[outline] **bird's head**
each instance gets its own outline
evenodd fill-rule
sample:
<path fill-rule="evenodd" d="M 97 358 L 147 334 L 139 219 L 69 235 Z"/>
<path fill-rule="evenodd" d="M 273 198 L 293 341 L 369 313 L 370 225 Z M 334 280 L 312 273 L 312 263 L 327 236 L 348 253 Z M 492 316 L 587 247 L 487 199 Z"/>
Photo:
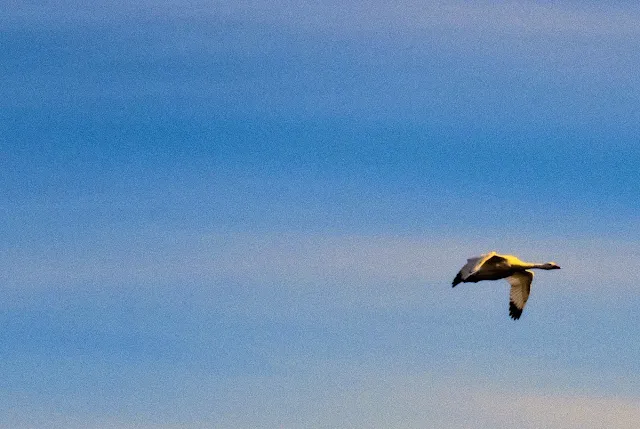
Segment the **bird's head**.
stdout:
<path fill-rule="evenodd" d="M 553 262 L 549 262 L 544 264 L 544 269 L 551 270 L 557 269 L 561 269 L 561 268 L 557 263 Z"/>

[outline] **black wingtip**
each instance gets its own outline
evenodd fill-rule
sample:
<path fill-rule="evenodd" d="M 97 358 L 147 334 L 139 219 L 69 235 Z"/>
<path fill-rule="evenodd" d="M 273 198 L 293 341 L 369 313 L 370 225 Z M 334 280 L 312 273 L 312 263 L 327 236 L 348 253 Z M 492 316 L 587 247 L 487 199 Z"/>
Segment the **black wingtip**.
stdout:
<path fill-rule="evenodd" d="M 509 313 L 510 317 L 514 320 L 518 320 L 520 317 L 522 313 L 522 309 L 520 309 L 517 307 L 511 302 L 510 301 L 509 308 Z"/>
<path fill-rule="evenodd" d="M 454 279 L 452 283 L 452 287 L 454 287 L 458 284 L 462 282 L 462 278 L 460 273 L 458 273 Z"/>

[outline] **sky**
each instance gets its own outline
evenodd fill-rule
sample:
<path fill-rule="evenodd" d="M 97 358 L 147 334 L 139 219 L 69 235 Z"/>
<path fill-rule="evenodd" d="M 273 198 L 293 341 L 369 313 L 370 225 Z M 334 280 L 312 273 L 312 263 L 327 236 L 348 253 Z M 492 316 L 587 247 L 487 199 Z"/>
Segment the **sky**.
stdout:
<path fill-rule="evenodd" d="M 397 2 L 186 1 L 8 2 L 0 18 L 0 237 L 0 428 L 199 428 L 635 428 L 640 418 L 640 354 L 639 331 L 640 201 L 640 75 L 640 7 L 629 2 L 543 1 L 474 2 L 401 0 Z M 508 285 L 505 281 L 449 286 L 466 258 L 493 250 L 538 262 L 557 261 L 563 270 L 538 273 L 522 319 L 508 318 Z"/>

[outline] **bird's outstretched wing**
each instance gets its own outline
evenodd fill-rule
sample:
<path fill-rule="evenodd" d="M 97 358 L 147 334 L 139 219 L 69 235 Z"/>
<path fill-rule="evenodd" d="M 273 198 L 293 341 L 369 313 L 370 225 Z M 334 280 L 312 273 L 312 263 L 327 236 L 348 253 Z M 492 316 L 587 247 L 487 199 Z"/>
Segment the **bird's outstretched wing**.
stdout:
<path fill-rule="evenodd" d="M 520 318 L 530 293 L 530 287 L 534 276 L 534 272 L 529 270 L 519 271 L 508 277 L 506 279 L 511 285 L 510 293 L 509 314 L 512 319 L 516 320 Z"/>
<path fill-rule="evenodd" d="M 464 281 L 471 276 L 476 273 L 481 269 L 483 265 L 493 258 L 502 258 L 493 251 L 486 254 L 481 255 L 481 256 L 468 259 L 466 264 L 464 265 L 456 276 L 452 283 L 452 287 L 454 287 L 458 284 Z"/>

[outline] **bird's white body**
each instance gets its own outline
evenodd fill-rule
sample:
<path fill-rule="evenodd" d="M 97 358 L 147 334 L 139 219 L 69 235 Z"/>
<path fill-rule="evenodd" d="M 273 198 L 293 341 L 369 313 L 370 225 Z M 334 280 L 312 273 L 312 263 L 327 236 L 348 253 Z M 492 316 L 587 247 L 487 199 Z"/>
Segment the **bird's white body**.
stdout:
<path fill-rule="evenodd" d="M 553 262 L 543 263 L 542 264 L 525 262 L 512 255 L 500 255 L 495 252 L 491 252 L 480 256 L 468 259 L 466 264 L 460 270 L 452 284 L 453 287 L 462 282 L 476 282 L 484 280 L 492 280 L 505 279 L 511 284 L 509 314 L 514 320 L 519 319 L 521 315 L 530 293 L 530 288 L 534 275 L 532 269 L 542 269 L 549 270 L 561 268 Z"/>

